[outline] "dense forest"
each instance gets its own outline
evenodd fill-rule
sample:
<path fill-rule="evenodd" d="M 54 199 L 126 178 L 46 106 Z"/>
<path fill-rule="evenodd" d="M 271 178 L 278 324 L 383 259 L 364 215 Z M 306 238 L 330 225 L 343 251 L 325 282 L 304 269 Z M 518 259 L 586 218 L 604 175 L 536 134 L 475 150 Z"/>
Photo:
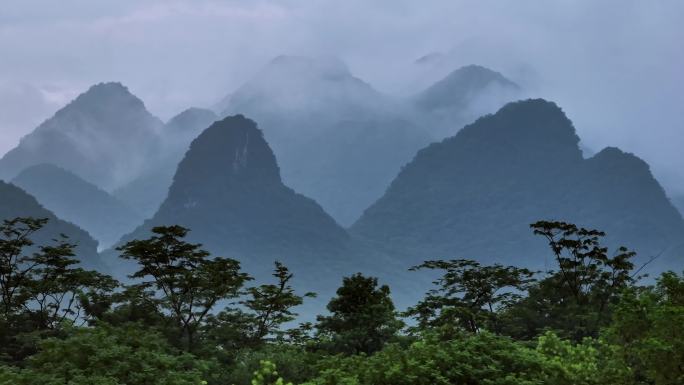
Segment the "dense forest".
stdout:
<path fill-rule="evenodd" d="M 549 271 L 536 271 L 497 264 L 485 265 L 473 260 L 429 260 L 410 268 L 415 275 L 435 273 L 434 288 L 409 309 L 395 309 L 390 288 L 376 278 L 359 273 L 342 278 L 335 296 L 328 301 L 327 312 L 312 322 L 298 323 L 297 307 L 315 294 L 295 291 L 292 282 L 311 278 L 297 275 L 275 260 L 272 283 L 256 285 L 237 260 L 211 255 L 200 246 L 185 240 L 190 229 L 179 226 L 154 227 L 151 238 L 131 240 L 118 247 L 121 257 L 138 266 L 125 283 L 81 266 L 74 244 L 67 238 L 35 243 L 48 219 L 20 217 L 4 221 L 0 228 L 0 384 L 56 385 L 247 384 L 487 384 L 491 385 L 548 384 L 683 384 L 684 376 L 684 275 L 668 271 L 657 277 L 644 277 L 634 261 L 635 253 L 625 248 L 610 250 L 603 244 L 605 233 L 563 222 L 540 221 L 530 225 L 530 231 L 549 246 Z"/>

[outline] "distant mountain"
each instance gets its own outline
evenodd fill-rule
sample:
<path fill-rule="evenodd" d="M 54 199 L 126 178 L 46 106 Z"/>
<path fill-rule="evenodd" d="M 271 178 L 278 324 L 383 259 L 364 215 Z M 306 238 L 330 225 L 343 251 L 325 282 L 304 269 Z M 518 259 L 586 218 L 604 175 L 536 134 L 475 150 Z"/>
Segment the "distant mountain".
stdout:
<path fill-rule="evenodd" d="M 287 182 L 297 187 L 298 191 L 305 195 L 314 197 L 342 226 L 348 226 L 358 219 L 364 210 L 382 196 L 388 186 L 403 166 L 410 161 L 418 148 L 429 143 L 430 139 L 426 132 L 418 128 L 411 121 L 400 119 L 388 120 L 351 121 L 341 121 L 329 132 L 313 137 L 309 143 L 307 154 L 311 160 L 300 164 L 289 172 Z"/>
<path fill-rule="evenodd" d="M 140 216 L 147 218 L 152 216 L 166 197 L 178 164 L 187 150 L 192 140 L 198 136 L 201 132 L 217 119 L 217 115 L 213 111 L 199 108 L 189 108 L 169 120 L 161 130 L 162 134 L 160 139 L 161 155 L 155 164 L 148 166 L 146 171 L 135 179 L 113 191 L 113 195 L 120 200 L 135 209 Z"/>
<path fill-rule="evenodd" d="M 521 88 L 516 84 L 499 73 L 478 65 L 468 65 L 455 70 L 444 78 L 412 97 L 411 101 L 420 113 L 427 115 L 425 124 L 429 126 L 433 135 L 441 139 L 445 136 L 452 135 L 466 123 L 471 121 L 484 114 L 494 112 L 506 103 L 519 98 L 521 94 Z M 435 60 L 433 56 L 427 56 L 419 59 L 419 63 Z"/>
<path fill-rule="evenodd" d="M 96 186 L 85 181 L 76 175 L 57 166 L 49 164 L 42 164 L 27 168 L 12 180 L 13 184 L 33 195 L 41 204 L 61 218 L 76 224 L 80 227 L 85 229 L 97 239 L 101 247 L 105 248 L 110 246 L 114 243 L 123 235 L 131 231 L 142 222 L 142 217 L 138 216 L 133 210 Z"/>
<path fill-rule="evenodd" d="M 270 144 L 275 138 L 279 141 L 289 139 L 294 141 L 307 134 L 320 132 L 324 124 L 334 123 L 354 117 L 359 118 L 375 117 L 392 106 L 390 99 L 372 88 L 369 84 L 354 76 L 342 61 L 333 57 L 313 58 L 283 55 L 274 59 L 252 78 L 238 89 L 230 96 L 228 107 L 224 112 L 224 116 L 239 113 L 255 118 L 263 127 Z"/>
<path fill-rule="evenodd" d="M 351 73 L 344 63 L 334 58 L 311 58 L 291 56 L 280 56 L 272 61 L 253 78 L 232 94 L 224 115 L 240 113 L 257 120 L 278 159 L 285 183 L 300 192 L 315 199 L 343 225 L 350 225 L 369 204 L 378 199 L 391 179 L 415 151 L 431 141 L 425 129 L 412 123 L 412 114 L 400 102 L 381 93 Z"/>
<path fill-rule="evenodd" d="M 64 234 L 69 237 L 68 242 L 76 244 L 76 250 L 77 256 L 85 267 L 93 269 L 103 269 L 97 251 L 97 242 L 85 231 L 71 223 L 59 219 L 51 212 L 40 205 L 36 199 L 17 186 L 0 181 L 0 221 L 20 217 L 48 218 L 49 222 L 46 226 L 35 234 L 32 238 L 36 246 L 53 244 L 53 240 Z"/>
<path fill-rule="evenodd" d="M 265 272 L 271 269 L 273 259 L 279 259 L 295 269 L 319 270 L 320 275 L 336 266 L 334 256 L 339 257 L 348 242 L 348 235 L 315 201 L 298 194 L 283 184 L 275 157 L 255 123 L 239 114 L 214 123 L 192 142 L 189 150 L 179 165 L 167 197 L 156 214 L 123 240 L 147 238 L 152 226 L 178 224 L 191 228 L 191 238 L 215 253 L 240 259 L 248 270 Z"/>
<path fill-rule="evenodd" d="M 429 258 L 472 258 L 541 267 L 548 250 L 544 240 L 532 235 L 528 225 L 538 220 L 564 220 L 586 227 L 605 230 L 611 246 L 624 245 L 638 251 L 642 262 L 649 256 L 674 250 L 684 241 L 684 222 L 650 172 L 647 164 L 633 155 L 624 153 L 614 148 L 607 148 L 588 160 L 582 157 L 573 125 L 555 104 L 539 99 L 511 103 L 500 109 L 496 114 L 485 116 L 464 128 L 456 135 L 422 149 L 400 173 L 382 198 L 368 209 L 351 228 L 352 235 L 372 245 L 382 245 L 389 253 L 405 259 L 407 265 Z"/>
<path fill-rule="evenodd" d="M 86 180 L 108 190 L 126 182 L 133 177 L 151 161 L 151 154 L 157 154 L 157 134 L 163 123 L 147 111 L 142 101 L 130 93 L 128 89 L 119 83 L 101 83 L 91 87 L 88 91 L 82 94 L 22 139 L 17 147 L 8 152 L 0 161 L 0 177 L 6 180 L 10 180 L 25 168 L 36 164 L 51 163 L 71 171 Z"/>

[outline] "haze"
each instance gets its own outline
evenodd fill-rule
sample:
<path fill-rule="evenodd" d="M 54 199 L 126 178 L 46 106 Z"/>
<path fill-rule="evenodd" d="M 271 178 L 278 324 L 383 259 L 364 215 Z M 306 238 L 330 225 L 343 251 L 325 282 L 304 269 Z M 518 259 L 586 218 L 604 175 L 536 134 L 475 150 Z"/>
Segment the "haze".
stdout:
<path fill-rule="evenodd" d="M 0 11 L 0 154 L 8 151 L 24 135 L 90 85 L 102 81 L 121 81 L 145 102 L 151 111 L 165 120 L 189 106 L 212 106 L 258 71 L 270 59 L 280 54 L 339 56 L 355 74 L 384 93 L 402 95 L 413 93 L 459 66 L 473 63 L 493 68 L 523 86 L 529 94 L 556 101 L 572 119 L 587 151 L 596 151 L 607 145 L 618 146 L 645 159 L 671 193 L 684 193 L 682 150 L 684 117 L 681 112 L 684 59 L 683 1 L 649 1 L 521 1 L 511 2 L 439 0 L 429 3 L 404 0 L 380 1 L 224 1 L 214 0 L 168 1 L 164 0 L 100 2 L 84 0 L 42 1 L 4 0 Z M 428 66 L 415 64 L 417 59 L 431 53 Z"/>

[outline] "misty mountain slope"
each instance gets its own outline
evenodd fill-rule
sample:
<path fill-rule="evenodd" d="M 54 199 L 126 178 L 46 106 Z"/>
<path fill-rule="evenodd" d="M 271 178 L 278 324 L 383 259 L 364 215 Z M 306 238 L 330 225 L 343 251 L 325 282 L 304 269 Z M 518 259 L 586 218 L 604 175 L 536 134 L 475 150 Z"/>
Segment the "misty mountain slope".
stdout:
<path fill-rule="evenodd" d="M 283 55 L 275 58 L 251 79 L 230 95 L 227 109 L 223 112 L 223 116 L 240 113 L 256 118 L 260 125 L 269 124 L 284 120 L 279 126 L 264 128 L 269 143 L 274 139 L 283 140 L 287 139 L 296 140 L 300 135 L 321 131 L 319 124 L 335 122 L 353 117 L 372 117 L 391 108 L 392 104 L 389 98 L 374 89 L 369 84 L 354 76 L 342 61 L 333 57 L 323 58 L 313 58 Z M 310 126 L 300 126 L 300 123 L 310 121 Z M 289 122 L 294 123 L 296 127 L 288 127 Z"/>
<path fill-rule="evenodd" d="M 97 253 L 97 242 L 85 231 L 73 224 L 57 218 L 52 212 L 41 206 L 35 198 L 17 186 L 0 181 L 0 220 L 6 220 L 21 217 L 48 218 L 49 220 L 46 226 L 32 236 L 35 246 L 52 245 L 54 240 L 62 234 L 69 236 L 68 242 L 76 244 L 76 253 L 84 267 L 98 269 L 104 268 Z"/>
<path fill-rule="evenodd" d="M 43 163 L 51 163 L 71 171 L 80 177 L 105 189 L 111 189 L 126 182 L 149 162 L 156 152 L 157 133 L 163 123 L 147 111 L 142 101 L 130 93 L 128 89 L 119 83 L 101 83 L 93 86 L 55 114 L 22 139 L 17 147 L 11 150 L 0 159 L 0 177 L 10 180 L 24 169 L 30 166 Z"/>
<path fill-rule="evenodd" d="M 430 143 L 430 138 L 424 131 L 417 129 L 411 121 L 395 119 L 374 121 L 343 121 L 336 125 L 332 131 L 310 139 L 308 154 L 312 160 L 302 164 L 288 174 L 287 182 L 297 186 L 297 191 L 308 196 L 313 196 L 342 226 L 348 226 L 358 219 L 365 209 L 380 198 L 403 165 L 409 162 L 415 153 L 417 147 Z"/>
<path fill-rule="evenodd" d="M 401 167 L 408 162 L 416 151 L 436 139 L 441 139 L 486 112 L 492 112 L 519 94 L 519 87 L 498 73 L 479 66 L 464 66 L 412 98 L 404 100 L 387 96 L 353 75 L 341 61 L 333 58 L 322 59 L 288 56 L 281 56 L 271 62 L 253 78 L 237 90 L 230 96 L 225 114 L 241 113 L 254 118 L 258 122 L 279 161 L 285 183 L 300 192 L 314 199 L 343 226 L 350 226 L 369 205 L 379 199 Z"/>
<path fill-rule="evenodd" d="M 85 181 L 74 174 L 57 166 L 49 164 L 42 164 L 27 168 L 12 180 L 13 184 L 34 196 L 41 204 L 61 218 L 76 224 L 80 227 L 87 230 L 97 240 L 102 248 L 109 247 L 123 235 L 131 231 L 142 222 L 142 217 L 138 216 L 133 210 L 96 186 Z"/>
<path fill-rule="evenodd" d="M 364 242 L 384 247 L 387 252 L 402 255 L 412 263 L 427 258 L 476 258 L 481 260 L 540 266 L 548 252 L 544 241 L 532 235 L 528 225 L 538 220 L 562 220 L 606 231 L 610 245 L 623 244 L 638 251 L 642 260 L 653 254 L 675 247 L 684 240 L 684 222 L 667 198 L 645 163 L 634 156 L 609 148 L 589 159 L 583 160 L 574 128 L 562 111 L 553 103 L 538 99 L 510 103 L 493 115 L 484 116 L 461 130 L 457 135 L 422 149 L 394 180 L 385 195 L 367 210 L 351 229 L 352 234 Z"/>
<path fill-rule="evenodd" d="M 675 196 L 671 198 L 671 201 L 674 206 L 678 209 L 680 213 L 684 216 L 684 195 L 675 195 Z"/>
<path fill-rule="evenodd" d="M 277 258 L 295 269 L 320 270 L 319 275 L 335 267 L 336 261 L 348 242 L 348 235 L 316 202 L 297 193 L 283 184 L 275 157 L 255 123 L 239 114 L 214 123 L 192 142 L 190 148 L 179 165 L 167 197 L 155 215 L 123 240 L 147 238 L 153 226 L 177 224 L 191 228 L 190 240 L 201 243 L 212 252 L 241 260 L 249 270 L 265 272 L 271 269 L 273 260 Z"/>
<path fill-rule="evenodd" d="M 161 157 L 152 165 L 148 166 L 147 171 L 133 180 L 113 191 L 114 196 L 136 210 L 141 217 L 150 218 L 157 210 L 166 197 L 178 164 L 187 150 L 192 140 L 213 122 L 217 120 L 217 116 L 213 111 L 199 108 L 189 108 L 169 120 L 163 127 L 160 142 L 161 150 Z"/>
<path fill-rule="evenodd" d="M 454 70 L 443 79 L 438 81 L 412 97 L 410 101 L 419 112 L 424 114 L 433 135 L 440 139 L 448 135 L 453 135 L 460 127 L 482 115 L 494 112 L 506 103 L 520 98 L 522 91 L 519 86 L 499 73 L 478 65 L 469 65 Z"/>
<path fill-rule="evenodd" d="M 430 138 L 423 127 L 412 123 L 412 114 L 401 103 L 377 91 L 367 83 L 354 76 L 342 62 L 333 58 L 310 58 L 290 56 L 280 56 L 272 61 L 253 78 L 233 93 L 224 114 L 242 113 L 256 120 L 279 161 L 285 183 L 300 192 L 315 199 L 341 224 L 350 225 L 368 205 L 379 198 L 401 166 L 407 162 L 415 151 L 429 142 Z"/>

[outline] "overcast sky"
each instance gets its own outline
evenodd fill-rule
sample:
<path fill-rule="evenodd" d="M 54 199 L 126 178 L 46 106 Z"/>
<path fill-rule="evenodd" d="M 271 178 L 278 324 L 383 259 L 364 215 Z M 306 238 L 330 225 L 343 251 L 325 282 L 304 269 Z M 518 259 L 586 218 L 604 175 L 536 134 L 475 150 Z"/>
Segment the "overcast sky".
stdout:
<path fill-rule="evenodd" d="M 684 1 L 605 1 L 556 1 L 358 0 L 285 0 L 277 1 L 243 0 L 102 0 L 0 0 L 0 155 L 15 145 L 21 137 L 94 82 L 120 80 L 142 99 L 153 113 L 165 119 L 189 106 L 210 106 L 245 81 L 270 59 L 278 54 L 336 55 L 346 62 L 354 73 L 384 92 L 397 94 L 415 92 L 420 80 L 413 61 L 431 52 L 441 52 L 449 67 L 473 63 L 488 66 L 521 83 L 531 94 L 556 101 L 573 121 L 586 147 L 597 150 L 610 144 L 635 153 L 650 162 L 658 177 L 671 189 L 684 193 L 684 86 Z"/>

